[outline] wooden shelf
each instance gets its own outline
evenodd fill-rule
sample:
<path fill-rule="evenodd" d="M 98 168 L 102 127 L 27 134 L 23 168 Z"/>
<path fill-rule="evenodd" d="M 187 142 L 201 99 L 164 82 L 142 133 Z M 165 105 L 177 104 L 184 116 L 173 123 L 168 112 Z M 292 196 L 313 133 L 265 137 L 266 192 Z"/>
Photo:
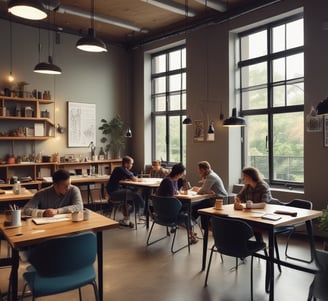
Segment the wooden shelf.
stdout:
<path fill-rule="evenodd" d="M 0 136 L 0 141 L 15 141 L 22 140 L 31 141 L 35 140 L 36 141 L 40 141 L 47 140 L 54 137 L 55 136 L 2 136 L 1 138 Z"/>
<path fill-rule="evenodd" d="M 16 97 L 4 96 L 0 96 L 0 99 L 8 101 L 21 102 L 39 102 L 41 104 L 51 104 L 55 102 L 54 100 L 48 100 L 32 98 L 26 98 Z"/>

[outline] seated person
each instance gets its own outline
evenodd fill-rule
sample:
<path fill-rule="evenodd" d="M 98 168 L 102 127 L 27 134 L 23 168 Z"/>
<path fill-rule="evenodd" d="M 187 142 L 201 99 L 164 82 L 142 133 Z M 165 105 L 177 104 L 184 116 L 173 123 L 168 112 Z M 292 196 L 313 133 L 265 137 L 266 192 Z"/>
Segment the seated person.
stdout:
<path fill-rule="evenodd" d="M 122 209 L 123 216 L 123 220 L 120 220 L 119 223 L 124 226 L 134 227 L 133 223 L 130 220 L 130 214 L 133 209 L 133 205 L 135 206 L 135 210 L 139 210 L 140 208 L 144 206 L 144 201 L 141 195 L 137 192 L 135 188 L 125 186 L 124 188 L 120 183 L 120 181 L 123 180 L 140 181 L 131 171 L 134 161 L 130 156 L 124 156 L 122 160 L 122 166 L 116 167 L 111 174 L 106 188 L 109 195 L 111 199 L 121 201 L 123 204 L 123 211 Z"/>
<path fill-rule="evenodd" d="M 36 193 L 31 200 L 27 202 L 23 209 L 23 214 L 31 216 L 34 209 L 44 209 L 43 216 L 46 217 L 51 217 L 57 214 L 68 213 L 79 211 L 83 211 L 83 203 L 81 193 L 79 188 L 75 186 L 70 184 L 70 176 L 69 172 L 63 169 L 59 169 L 54 173 L 52 177 L 53 181 L 52 185 L 41 190 Z"/>
<path fill-rule="evenodd" d="M 183 164 L 179 163 L 173 166 L 171 171 L 168 176 L 165 177 L 161 182 L 159 187 L 157 191 L 157 195 L 160 196 L 169 197 L 173 197 L 177 194 L 179 193 L 178 182 L 183 176 L 185 171 L 185 168 Z M 198 239 L 193 231 L 192 226 L 191 224 L 189 235 L 189 243 L 192 244 L 197 243 Z"/>
<path fill-rule="evenodd" d="M 259 171 L 259 170 L 253 167 L 247 167 L 242 170 L 242 180 L 244 185 L 240 192 L 239 192 L 235 198 L 241 202 L 245 202 L 250 199 L 253 203 L 257 203 L 262 202 L 269 203 L 272 199 L 272 195 L 269 186 L 263 179 L 263 175 Z"/>
<path fill-rule="evenodd" d="M 161 165 L 159 160 L 154 160 L 153 159 L 150 173 L 150 177 L 153 178 L 162 178 L 166 177 L 169 173 L 169 171 L 168 170 L 163 168 Z"/>
<path fill-rule="evenodd" d="M 271 192 L 268 184 L 264 181 L 263 176 L 259 171 L 259 170 L 254 167 L 245 167 L 242 171 L 242 180 L 244 185 L 240 192 L 239 192 L 235 198 L 235 202 L 245 202 L 250 199 L 254 203 L 258 203 L 262 202 L 269 203 L 272 198 Z M 260 229 L 253 228 L 255 237 L 257 241 L 264 241 Z"/>
<path fill-rule="evenodd" d="M 220 177 L 212 170 L 209 162 L 205 161 L 200 161 L 198 164 L 198 171 L 202 179 L 202 187 L 192 187 L 192 190 L 197 192 L 197 194 L 211 194 L 211 193 L 215 194 L 215 197 L 211 199 L 206 199 L 197 204 L 192 207 L 192 216 L 195 221 L 199 217 L 198 209 L 204 208 L 213 207 L 214 205 L 215 198 L 220 198 L 225 199 L 228 195 L 228 194 Z M 204 225 L 203 216 L 202 217 L 202 225 Z"/>

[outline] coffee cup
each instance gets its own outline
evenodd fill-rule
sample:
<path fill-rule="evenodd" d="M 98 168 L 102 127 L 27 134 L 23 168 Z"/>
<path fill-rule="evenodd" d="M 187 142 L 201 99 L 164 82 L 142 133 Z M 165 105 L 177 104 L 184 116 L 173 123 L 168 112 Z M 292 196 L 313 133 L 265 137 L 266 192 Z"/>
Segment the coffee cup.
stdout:
<path fill-rule="evenodd" d="M 21 226 L 21 210 L 19 209 L 17 210 L 7 210 L 5 214 L 6 215 L 6 219 L 7 223 L 11 226 Z"/>
<path fill-rule="evenodd" d="M 216 210 L 221 210 L 223 207 L 223 199 L 216 199 L 215 204 L 215 206 L 214 206 Z"/>
<path fill-rule="evenodd" d="M 89 221 L 90 215 L 90 211 L 88 209 L 84 209 L 83 212 L 83 220 L 87 221 L 88 219 Z"/>
<path fill-rule="evenodd" d="M 72 221 L 77 222 L 83 220 L 83 214 L 82 212 L 76 211 L 77 212 L 72 212 Z"/>
<path fill-rule="evenodd" d="M 44 210 L 40 209 L 33 209 L 32 212 L 32 218 L 38 218 L 43 217 Z"/>
<path fill-rule="evenodd" d="M 247 200 L 246 203 L 246 208 L 250 209 L 251 207 L 252 209 L 253 202 L 251 200 Z"/>

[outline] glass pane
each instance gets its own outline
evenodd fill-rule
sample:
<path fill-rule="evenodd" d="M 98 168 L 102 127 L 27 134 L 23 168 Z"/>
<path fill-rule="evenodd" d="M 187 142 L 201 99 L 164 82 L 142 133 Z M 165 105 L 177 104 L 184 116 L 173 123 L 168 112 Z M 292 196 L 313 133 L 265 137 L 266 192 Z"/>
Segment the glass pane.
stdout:
<path fill-rule="evenodd" d="M 304 44 L 303 27 L 303 19 L 300 19 L 289 23 L 288 22 L 286 26 L 287 28 L 287 49 L 288 49 L 305 45 Z"/>
<path fill-rule="evenodd" d="M 241 59 L 244 60 L 262 56 L 267 54 L 267 32 L 268 31 L 264 30 L 241 38 Z"/>
<path fill-rule="evenodd" d="M 292 84 L 287 86 L 287 105 L 300 105 L 304 104 L 304 83 L 298 83 L 296 84 Z"/>
<path fill-rule="evenodd" d="M 256 109 L 267 108 L 267 89 L 260 89 L 258 90 L 250 91 L 242 93 L 242 109 L 245 110 L 252 109 Z"/>
<path fill-rule="evenodd" d="M 164 77 L 158 77 L 160 78 L 156 78 L 153 80 L 154 88 L 154 92 L 155 94 L 160 93 L 164 93 L 166 90 L 166 78 Z"/>
<path fill-rule="evenodd" d="M 175 50 L 177 51 L 170 52 L 169 55 L 169 68 L 170 72 L 172 70 L 180 69 L 181 67 L 181 51 L 179 50 Z"/>
<path fill-rule="evenodd" d="M 180 94 L 176 95 L 171 95 L 169 98 L 169 110 L 180 110 L 181 105 L 180 100 Z"/>
<path fill-rule="evenodd" d="M 303 53 L 298 54 L 289 56 L 286 58 L 287 70 L 287 79 L 290 79 L 302 77 L 304 76 L 304 58 Z"/>
<path fill-rule="evenodd" d="M 153 57 L 152 62 L 152 74 L 161 73 L 161 72 L 165 72 L 166 68 L 166 55 L 164 54 L 162 55 L 158 55 L 160 56 Z"/>
<path fill-rule="evenodd" d="M 183 48 L 181 52 L 182 58 L 181 57 L 182 62 L 182 66 L 180 67 L 185 68 L 186 68 L 186 48 Z"/>
<path fill-rule="evenodd" d="M 169 76 L 169 92 L 176 91 L 182 90 L 181 89 L 181 74 L 175 74 L 177 75 L 173 75 Z"/>
<path fill-rule="evenodd" d="M 186 108 L 186 94 L 184 91 L 182 94 L 182 110 L 185 110 Z M 181 119 L 184 120 L 184 118 Z"/>
<path fill-rule="evenodd" d="M 165 111 L 166 109 L 166 103 L 165 96 L 155 96 L 155 111 Z"/>
<path fill-rule="evenodd" d="M 169 118 L 169 125 L 170 123 L 169 132 L 169 161 L 172 162 L 180 162 L 181 158 L 180 157 L 180 139 L 181 141 L 180 132 L 180 128 L 182 123 L 180 121 L 180 116 L 172 116 L 170 117 Z"/>
<path fill-rule="evenodd" d="M 186 73 L 184 73 L 186 72 L 182 73 L 182 90 L 186 90 Z"/>
<path fill-rule="evenodd" d="M 274 141 L 273 146 L 273 162 L 274 180 L 278 180 L 302 182 L 304 181 L 304 152 L 303 148 L 304 136 L 303 112 L 298 112 L 294 113 L 274 114 L 273 121 L 273 137 Z"/>
<path fill-rule="evenodd" d="M 281 26 L 274 27 L 272 31 L 273 39 L 272 51 L 273 53 L 285 50 L 285 25 L 279 25 Z"/>
<path fill-rule="evenodd" d="M 248 66 L 242 68 L 242 88 L 252 86 L 263 84 L 267 83 L 267 65 L 264 61 L 264 63 L 260 63 Z"/>
<path fill-rule="evenodd" d="M 257 115 L 253 116 L 246 116 L 247 127 L 245 127 L 246 135 L 246 163 L 247 166 L 253 166 L 259 169 L 259 171 L 263 174 L 265 178 L 269 177 L 268 151 L 266 143 L 266 139 L 268 131 L 268 120 L 266 115 Z"/>
<path fill-rule="evenodd" d="M 281 58 L 273 61 L 273 82 L 275 82 L 285 80 L 285 58 Z"/>
<path fill-rule="evenodd" d="M 167 152 L 166 145 L 166 120 L 165 116 L 156 116 L 155 119 L 155 144 L 154 142 L 155 148 L 155 158 L 159 160 L 166 161 L 167 161 L 166 152 Z"/>
<path fill-rule="evenodd" d="M 285 85 L 281 85 L 283 86 L 277 86 L 273 88 L 273 106 L 275 107 L 284 106 L 286 105 L 285 100 Z"/>

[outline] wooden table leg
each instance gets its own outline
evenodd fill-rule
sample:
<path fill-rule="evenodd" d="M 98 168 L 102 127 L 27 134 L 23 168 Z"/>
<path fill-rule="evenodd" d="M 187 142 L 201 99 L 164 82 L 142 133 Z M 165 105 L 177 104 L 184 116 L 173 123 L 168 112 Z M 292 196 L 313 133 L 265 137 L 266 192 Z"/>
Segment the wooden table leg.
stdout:
<path fill-rule="evenodd" d="M 102 232 L 97 232 L 97 254 L 98 272 L 98 285 L 99 297 L 99 301 L 103 301 L 103 236 Z"/>

